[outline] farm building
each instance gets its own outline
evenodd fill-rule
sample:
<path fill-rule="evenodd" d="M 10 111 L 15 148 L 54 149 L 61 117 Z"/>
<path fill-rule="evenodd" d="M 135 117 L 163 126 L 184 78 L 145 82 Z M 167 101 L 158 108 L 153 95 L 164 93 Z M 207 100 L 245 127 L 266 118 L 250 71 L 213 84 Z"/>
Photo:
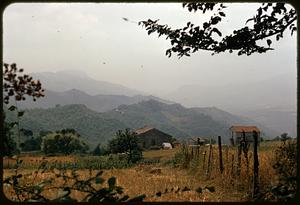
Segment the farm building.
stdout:
<path fill-rule="evenodd" d="M 239 143 L 243 138 L 244 135 L 245 137 L 246 142 L 251 143 L 253 143 L 253 131 L 256 131 L 258 135 L 258 141 L 260 141 L 260 130 L 255 126 L 233 126 L 229 129 L 231 133 L 231 143 L 232 145 L 239 144 Z"/>
<path fill-rule="evenodd" d="M 172 136 L 161 131 L 155 128 L 154 128 L 146 126 L 145 127 L 135 130 L 135 132 L 138 138 L 140 146 L 143 148 L 148 149 L 152 147 L 157 146 L 162 147 L 162 144 L 165 143 L 171 143 L 172 139 Z"/>

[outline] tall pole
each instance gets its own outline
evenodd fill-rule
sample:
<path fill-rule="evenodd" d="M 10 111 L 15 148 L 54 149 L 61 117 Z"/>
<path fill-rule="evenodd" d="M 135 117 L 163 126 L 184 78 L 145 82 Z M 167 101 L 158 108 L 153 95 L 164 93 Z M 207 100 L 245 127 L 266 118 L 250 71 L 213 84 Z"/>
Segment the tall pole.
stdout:
<path fill-rule="evenodd" d="M 221 140 L 221 136 L 218 136 L 218 141 L 219 155 L 219 161 L 220 171 L 222 175 L 224 169 L 223 165 L 222 154 L 222 149 Z"/>
<path fill-rule="evenodd" d="M 253 193 L 252 198 L 256 198 L 259 192 L 259 162 L 257 150 L 258 142 L 258 135 L 256 131 L 253 131 L 254 147 L 254 156 L 253 161 L 254 159 L 253 176 Z"/>

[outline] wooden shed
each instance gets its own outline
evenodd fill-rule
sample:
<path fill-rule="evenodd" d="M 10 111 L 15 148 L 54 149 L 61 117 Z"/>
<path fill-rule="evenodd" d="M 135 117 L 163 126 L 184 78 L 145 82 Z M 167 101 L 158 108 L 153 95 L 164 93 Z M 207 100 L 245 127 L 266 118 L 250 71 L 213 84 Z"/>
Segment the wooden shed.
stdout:
<path fill-rule="evenodd" d="M 258 141 L 260 141 L 260 130 L 255 126 L 231 126 L 229 129 L 231 133 L 231 143 L 232 145 L 239 144 L 241 140 L 245 137 L 246 142 L 251 143 L 253 143 L 253 131 L 257 132 L 258 136 Z"/>
<path fill-rule="evenodd" d="M 157 129 L 152 127 L 145 126 L 145 127 L 135 130 L 136 135 L 137 135 L 140 146 L 145 149 L 148 149 L 154 146 L 157 146 L 162 147 L 162 144 L 165 143 L 171 143 L 172 141 L 172 136 Z"/>

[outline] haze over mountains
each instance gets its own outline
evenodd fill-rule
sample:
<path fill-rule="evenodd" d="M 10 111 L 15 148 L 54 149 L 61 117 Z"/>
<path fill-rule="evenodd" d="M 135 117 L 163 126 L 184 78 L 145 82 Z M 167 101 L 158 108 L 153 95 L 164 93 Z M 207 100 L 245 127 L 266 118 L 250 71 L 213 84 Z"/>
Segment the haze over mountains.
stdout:
<path fill-rule="evenodd" d="M 296 110 L 297 84 L 296 76 L 289 74 L 282 74 L 282 75 L 274 77 L 261 81 L 257 81 L 253 80 L 250 84 L 247 78 L 248 83 L 242 84 L 241 83 L 237 84 L 234 83 L 220 86 L 204 86 L 200 84 L 195 84 L 183 86 L 165 96 L 168 98 L 189 107 L 200 106 L 200 107 L 207 106 L 216 106 L 222 109 L 235 113 L 240 112 L 244 112 L 244 110 L 250 110 L 270 108 L 293 111 Z"/>
<path fill-rule="evenodd" d="M 138 103 L 142 101 L 153 100 L 169 104 L 177 102 L 186 107 L 214 107 L 208 115 L 212 116 L 215 111 L 216 107 L 247 118 L 255 121 L 251 122 L 260 124 L 270 130 L 273 135 L 278 135 L 283 132 L 287 132 L 293 136 L 296 136 L 296 92 L 294 92 L 296 87 L 296 82 L 291 75 L 285 75 L 264 81 L 245 84 L 239 86 L 233 85 L 209 87 L 204 87 L 200 85 L 194 85 L 184 86 L 161 98 L 156 97 L 143 92 L 120 85 L 107 82 L 94 80 L 81 71 L 63 71 L 55 73 L 47 72 L 30 74 L 36 79 L 40 79 L 46 91 L 46 95 L 44 99 L 40 99 L 34 103 L 26 101 L 22 104 L 23 108 L 50 108 L 56 105 L 83 104 L 93 111 L 102 112 L 106 112 L 114 109 L 121 105 L 129 105 Z M 234 114 L 227 119 L 222 119 L 231 125 L 234 121 L 230 121 Z M 239 123 L 239 121 L 234 122 Z"/>
<path fill-rule="evenodd" d="M 61 92 L 70 90 L 75 89 L 81 90 L 91 95 L 96 95 L 100 94 L 105 95 L 121 95 L 132 96 L 141 94 L 145 94 L 143 92 L 120 85 L 103 81 L 99 81 L 89 77 L 83 71 L 73 70 L 66 70 L 53 73 L 55 72 L 49 72 L 29 73 L 33 78 L 38 79 L 43 83 L 44 88 L 49 90 Z"/>
<path fill-rule="evenodd" d="M 213 86 L 189 85 L 183 86 L 168 95 L 167 98 L 182 104 L 188 107 L 192 107 L 215 106 L 235 114 L 248 117 L 268 127 L 281 133 L 287 132 L 293 136 L 297 134 L 296 130 L 297 92 L 297 83 L 296 76 L 289 74 L 284 74 L 279 76 L 273 77 L 263 81 L 259 81 L 245 84 L 235 84 L 223 86 Z"/>
<path fill-rule="evenodd" d="M 57 105 L 81 104 L 85 105 L 90 109 L 99 112 L 104 112 L 115 108 L 123 104 L 127 105 L 137 103 L 143 101 L 149 100 L 151 99 L 166 103 L 173 103 L 169 101 L 150 95 L 149 96 L 139 95 L 132 96 L 120 95 L 90 95 L 80 90 L 75 89 L 71 89 L 63 92 L 57 92 L 49 90 L 45 90 L 45 97 L 41 98 L 33 104 L 31 101 L 24 101 L 20 106 L 27 109 L 36 108 L 51 108 Z"/>

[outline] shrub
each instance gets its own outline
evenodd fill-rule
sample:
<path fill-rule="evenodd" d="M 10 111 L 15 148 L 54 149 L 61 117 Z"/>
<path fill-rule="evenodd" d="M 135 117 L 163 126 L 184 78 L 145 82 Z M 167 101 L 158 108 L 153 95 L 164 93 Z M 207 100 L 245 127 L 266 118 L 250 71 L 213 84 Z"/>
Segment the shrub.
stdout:
<path fill-rule="evenodd" d="M 275 154 L 273 167 L 278 175 L 278 184 L 272 188 L 271 192 L 274 195 L 280 200 L 286 200 L 294 197 L 296 193 L 297 185 L 297 141 L 295 140 L 285 140 L 287 141 L 283 141 L 281 145 L 275 150 Z"/>
<path fill-rule="evenodd" d="M 109 142 L 108 147 L 111 153 L 124 153 L 127 155 L 128 163 L 130 162 L 135 163 L 143 158 L 142 153 L 142 151 L 138 144 L 138 140 L 134 132 L 130 132 L 129 128 L 124 131 L 120 130 L 116 133 L 116 137 Z"/>
<path fill-rule="evenodd" d="M 80 139 L 79 140 L 79 136 L 70 132 L 54 132 L 56 133 L 51 133 L 46 135 L 43 139 L 42 144 L 42 151 L 43 151 L 47 154 L 60 153 L 64 154 L 79 153 L 84 153 L 88 150 L 88 146 L 85 142 Z"/>

